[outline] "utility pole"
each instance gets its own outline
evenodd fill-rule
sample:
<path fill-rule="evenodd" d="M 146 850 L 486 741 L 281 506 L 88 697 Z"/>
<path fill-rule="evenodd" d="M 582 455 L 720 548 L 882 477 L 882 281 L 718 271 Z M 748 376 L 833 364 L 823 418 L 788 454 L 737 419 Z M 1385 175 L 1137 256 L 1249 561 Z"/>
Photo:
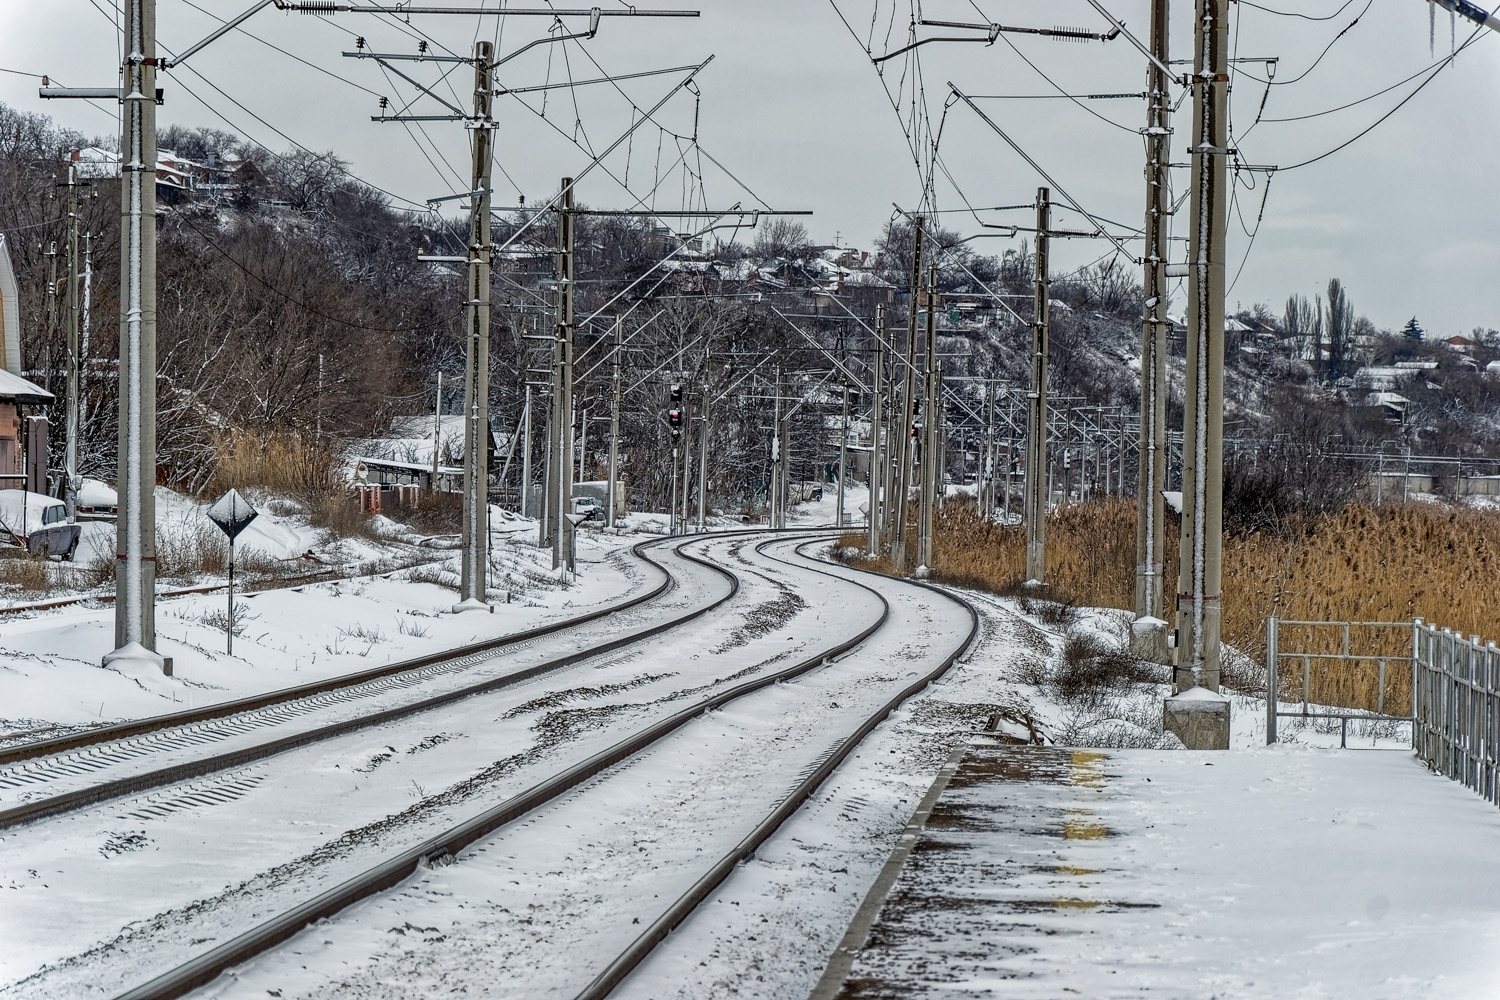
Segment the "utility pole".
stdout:
<path fill-rule="evenodd" d="M 430 490 L 435 493 L 438 489 L 439 461 L 441 435 L 442 391 L 443 375 L 439 370 L 436 380 L 433 432 L 433 447 L 431 467 L 431 477 Z"/>
<path fill-rule="evenodd" d="M 156 545 L 154 490 L 156 475 L 156 81 L 155 0 L 131 0 L 124 4 L 121 170 L 120 408 L 117 459 L 119 484 L 116 541 L 115 649 L 103 657 L 104 664 L 127 664 L 163 668 L 163 660 L 155 651 L 156 636 L 154 624 Z"/>
<path fill-rule="evenodd" d="M 522 471 L 518 507 L 520 516 L 525 517 L 531 513 L 531 453 L 532 431 L 532 385 L 526 382 L 522 424 Z"/>
<path fill-rule="evenodd" d="M 572 421 L 574 304 L 575 278 L 574 199 L 572 178 L 563 178 L 560 204 L 558 208 L 558 248 L 557 261 L 558 317 L 554 351 L 554 429 L 555 455 L 552 464 L 554 500 L 557 513 L 553 533 L 553 567 L 573 570 L 571 538 L 573 526 L 567 515 L 572 513 L 571 494 L 573 479 L 573 460 Z"/>
<path fill-rule="evenodd" d="M 1045 584 L 1045 520 L 1049 490 L 1046 441 L 1047 425 L 1048 337 L 1050 285 L 1048 269 L 1050 215 L 1049 188 L 1041 187 L 1037 191 L 1033 336 L 1030 392 L 1028 402 L 1027 449 L 1024 513 L 1026 529 L 1026 581 Z"/>
<path fill-rule="evenodd" d="M 80 486 L 78 471 L 79 399 L 80 287 L 78 179 L 76 164 L 69 164 L 67 206 L 69 224 L 67 242 L 67 306 L 68 322 L 66 343 L 67 379 L 66 394 L 65 497 L 69 520 L 76 520 L 77 496 Z"/>
<path fill-rule="evenodd" d="M 872 556 L 879 551 L 883 516 L 884 463 L 883 448 L 883 415 L 884 343 L 886 319 L 885 303 L 877 304 L 871 398 L 871 459 L 869 477 L 869 494 L 867 524 L 867 552 Z"/>
<path fill-rule="evenodd" d="M 977 492 L 979 496 L 979 510 L 982 517 L 989 517 L 995 506 L 994 474 L 995 470 L 994 399 L 995 386 L 993 381 L 987 381 L 985 387 L 985 432 L 983 454 L 979 464 L 980 487 Z"/>
<path fill-rule="evenodd" d="M 607 483 L 607 495 L 606 526 L 611 529 L 615 527 L 616 516 L 615 509 L 616 505 L 619 426 L 619 413 L 621 398 L 621 376 L 620 353 L 622 344 L 620 323 L 617 319 L 614 334 L 610 419 L 610 438 Z"/>
<path fill-rule="evenodd" d="M 50 378 L 52 367 L 52 344 L 56 335 L 58 306 L 57 245 L 56 241 L 49 241 L 41 255 L 48 259 L 48 269 L 47 292 L 45 302 L 45 330 L 43 374 L 44 388 L 51 389 Z M 53 199 L 49 194 L 49 202 Z"/>
<path fill-rule="evenodd" d="M 1168 169 L 1170 160 L 1170 99 L 1167 73 L 1148 62 L 1148 120 L 1145 132 L 1147 150 L 1144 273 L 1144 294 L 1138 470 L 1135 611 L 1136 618 L 1160 618 L 1163 614 L 1165 527 L 1163 491 L 1166 483 L 1166 376 L 1168 287 L 1167 276 Z M 1150 49 L 1158 62 L 1165 64 L 1168 59 L 1169 0 L 1152 0 Z M 1135 653 L 1157 660 L 1166 654 L 1158 638 L 1143 635 Z"/>
<path fill-rule="evenodd" d="M 780 518 L 780 499 L 784 477 L 784 456 L 781 447 L 781 399 L 782 387 L 781 372 L 778 365 L 776 372 L 776 381 L 773 393 L 773 416 L 771 458 L 771 480 L 769 489 L 770 527 L 774 529 L 781 527 Z"/>
<path fill-rule="evenodd" d="M 1179 691 L 1198 685 L 1215 692 L 1219 689 L 1222 522 L 1223 363 L 1225 307 L 1226 172 L 1228 61 L 1228 0 L 1197 0 L 1194 27 L 1194 116 L 1191 155 L 1189 282 L 1183 462 L 1183 515 L 1181 523 L 1177 620 L 1177 660 L 1173 686 Z"/>
<path fill-rule="evenodd" d="M 849 426 L 849 386 L 847 381 L 843 381 L 841 432 L 839 455 L 838 478 L 836 486 L 836 527 L 841 528 L 845 525 L 845 477 L 847 469 L 847 446 Z"/>
<path fill-rule="evenodd" d="M 710 390 L 705 381 L 701 403 L 698 485 L 697 532 L 706 532 L 706 505 L 708 481 L 707 473 L 708 465 Z"/>
<path fill-rule="evenodd" d="M 927 277 L 927 301 L 924 346 L 923 389 L 924 404 L 920 465 L 921 479 L 917 563 L 917 573 L 924 577 L 932 573 L 934 520 L 940 474 L 936 363 L 936 266 L 929 266 Z"/>
<path fill-rule="evenodd" d="M 903 390 L 900 402 L 903 425 L 895 477 L 897 492 L 894 502 L 892 561 L 896 572 L 904 572 L 907 562 L 906 548 L 908 503 L 912 459 L 916 441 L 913 424 L 916 397 L 914 381 L 917 334 L 918 302 L 920 295 L 922 248 L 924 225 L 924 217 L 916 214 L 912 218 L 913 242 L 912 266 L 909 284 L 906 355 Z"/>
<path fill-rule="evenodd" d="M 689 533 L 689 521 L 692 455 L 691 443 L 692 415 L 690 405 L 691 397 L 685 393 L 684 404 L 682 451 L 680 508 L 678 512 L 678 521 L 682 534 Z"/>
<path fill-rule="evenodd" d="M 460 602 L 453 607 L 457 611 L 487 608 L 488 545 L 489 359 L 489 333 L 491 290 L 491 191 L 493 123 L 491 113 L 493 85 L 492 44 L 482 40 L 474 45 L 475 86 L 471 135 L 472 165 L 471 214 L 468 251 L 468 295 L 466 305 L 465 435 Z"/>

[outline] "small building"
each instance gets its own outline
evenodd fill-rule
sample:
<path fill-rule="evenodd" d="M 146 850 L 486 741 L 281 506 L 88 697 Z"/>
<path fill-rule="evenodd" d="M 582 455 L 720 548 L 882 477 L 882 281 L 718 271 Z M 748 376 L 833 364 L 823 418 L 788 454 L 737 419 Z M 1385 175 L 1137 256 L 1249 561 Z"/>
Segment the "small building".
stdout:
<path fill-rule="evenodd" d="M 20 300 L 19 289 L 5 237 L 0 234 L 0 366 L 0 451 L 0 488 L 15 488 L 22 485 L 37 492 L 46 492 L 46 418 L 26 419 L 25 408 L 46 406 L 54 400 L 54 395 L 22 377 L 20 333 Z"/>

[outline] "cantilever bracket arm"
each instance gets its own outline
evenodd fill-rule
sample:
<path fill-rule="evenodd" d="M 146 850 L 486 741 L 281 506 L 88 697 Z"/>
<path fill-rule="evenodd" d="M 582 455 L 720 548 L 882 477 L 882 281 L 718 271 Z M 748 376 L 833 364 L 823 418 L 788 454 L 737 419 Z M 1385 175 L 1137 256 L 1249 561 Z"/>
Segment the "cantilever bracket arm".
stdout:
<path fill-rule="evenodd" d="M 1495 14 L 1488 12 L 1465 0 L 1429 0 L 1450 11 L 1463 17 L 1477 24 L 1500 32 L 1500 20 Z"/>
<path fill-rule="evenodd" d="M 1063 197 L 1071 207 L 1095 226 L 1099 233 L 1105 236 L 1126 259 L 1137 265 L 1143 264 L 1141 260 L 1127 250 L 1124 246 L 1102 223 L 1086 210 L 1064 189 L 1019 145 L 970 98 L 949 81 L 948 85 L 953 94 L 965 103 L 998 135 Z"/>

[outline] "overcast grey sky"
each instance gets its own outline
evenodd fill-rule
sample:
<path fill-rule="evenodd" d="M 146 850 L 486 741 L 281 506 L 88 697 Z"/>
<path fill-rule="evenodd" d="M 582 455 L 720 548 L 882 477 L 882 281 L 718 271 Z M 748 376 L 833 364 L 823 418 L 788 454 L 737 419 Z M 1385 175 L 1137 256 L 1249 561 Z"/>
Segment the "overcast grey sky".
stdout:
<path fill-rule="evenodd" d="M 877 54 L 905 37 L 913 0 L 801 0 L 658 0 L 662 8 L 702 10 L 700 19 L 605 19 L 597 37 L 581 45 L 540 46 L 501 69 L 501 81 L 515 87 L 693 63 L 716 56 L 700 77 L 700 145 L 753 193 L 702 158 L 702 187 L 671 168 L 685 148 L 695 171 L 701 162 L 688 144 L 647 125 L 605 165 L 640 197 L 656 186 L 654 205 L 756 203 L 817 212 L 806 224 L 818 240 L 869 247 L 897 204 L 914 206 L 921 188 L 901 125 L 862 46 L 872 34 Z M 1265 302 L 1278 312 L 1289 292 L 1313 295 L 1339 276 L 1358 311 L 1393 329 L 1415 314 L 1432 336 L 1500 325 L 1500 203 L 1494 189 L 1500 153 L 1500 39 L 1488 32 L 1367 137 L 1320 162 L 1274 175 L 1257 236 L 1229 303 Z M 380 51 L 414 52 L 418 30 L 457 52 L 470 52 L 475 36 L 494 39 L 499 18 L 413 16 L 412 28 L 363 14 L 319 18 L 267 9 L 244 28 L 308 64 L 241 34 L 228 35 L 164 78 L 161 122 L 223 128 L 280 151 L 295 143 L 340 154 L 358 177 L 414 202 L 465 188 L 468 141 L 458 124 L 428 124 L 420 130 L 371 122 L 380 94 L 405 102 L 414 90 L 369 62 L 339 57 L 359 35 Z M 1397 83 L 1450 53 L 1449 15 L 1438 11 L 1435 57 L 1429 52 L 1429 5 L 1419 0 L 1266 0 L 1262 8 L 1235 3 L 1237 53 L 1280 60 L 1262 117 L 1289 118 L 1338 107 Z M 1091 212 L 1136 227 L 1144 200 L 1140 99 L 1102 101 L 986 100 L 985 111 Z M 1056 95 L 1045 75 L 1072 94 L 1141 91 L 1145 60 L 1124 40 L 1079 44 L 1008 35 L 1014 43 L 925 45 L 921 61 L 925 101 L 935 125 L 942 117 L 948 79 L 970 94 Z M 576 142 L 600 151 L 633 122 L 630 104 L 611 86 L 549 91 L 543 120 L 540 93 L 500 101 L 496 203 L 547 196 L 589 161 Z M 0 67 L 52 76 L 70 86 L 110 85 L 119 66 L 112 0 L 3 0 L 0 4 Z M 1266 93 L 1263 64 L 1243 64 L 1233 92 L 1235 140 L 1247 163 L 1290 166 L 1332 149 L 1371 125 L 1413 90 L 1422 77 L 1346 110 L 1298 122 L 1255 121 Z M 936 186 L 940 210 L 1030 202 L 1041 179 L 966 107 L 948 108 L 939 149 L 948 173 Z M 1084 0 L 925 0 L 926 18 L 1039 26 L 1108 27 Z M 0 72 L 0 99 L 94 135 L 114 132 L 113 107 L 38 100 L 35 79 Z M 162 45 L 177 51 L 208 33 L 251 0 L 159 0 L 158 31 Z M 579 197 L 595 206 L 626 207 L 632 202 L 617 181 L 596 170 L 580 187 Z M 512 17 L 503 25 L 502 54 L 546 33 L 547 19 Z M 1266 176 L 1246 174 L 1235 213 L 1254 232 Z M 683 136 L 692 134 L 695 99 L 684 91 L 665 108 L 660 123 Z M 1083 265 L 1110 249 L 1100 241 L 1071 241 L 1055 254 L 1058 270 Z M 635 105 L 648 108 L 672 86 L 668 75 L 623 83 Z M 1106 0 L 1111 11 L 1144 38 L 1148 0 Z M 1173 56 L 1186 57 L 1192 5 L 1176 0 L 1173 16 Z M 900 58 L 889 62 L 885 82 L 910 107 L 912 89 Z M 458 68 L 439 91 L 466 104 L 472 70 Z M 1231 217 L 1230 277 L 1250 243 L 1238 217 Z M 1178 114 L 1175 160 L 1183 160 L 1190 104 Z M 980 231 L 973 218 L 956 212 L 942 221 L 966 234 Z M 985 238 L 975 248 L 996 254 L 1013 243 Z M 1017 221 L 1027 213 L 981 213 L 986 222 Z M 426 83 L 440 72 L 427 65 L 411 71 Z"/>

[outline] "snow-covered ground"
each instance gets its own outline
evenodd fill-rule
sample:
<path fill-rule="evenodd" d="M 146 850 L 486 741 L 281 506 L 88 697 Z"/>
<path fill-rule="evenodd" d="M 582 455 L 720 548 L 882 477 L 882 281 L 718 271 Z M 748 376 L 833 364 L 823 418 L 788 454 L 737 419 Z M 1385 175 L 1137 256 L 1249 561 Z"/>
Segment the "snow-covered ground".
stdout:
<path fill-rule="evenodd" d="M 330 542 L 294 514 L 277 515 L 274 504 L 261 503 L 262 513 L 236 541 L 239 559 L 293 560 L 297 572 L 339 569 L 353 577 L 236 596 L 234 655 L 226 654 L 227 591 L 159 597 L 157 609 L 158 652 L 173 659 L 173 676 L 100 667 L 100 658 L 113 648 L 113 605 L 92 601 L 49 610 L 15 611 L 0 618 L 0 734 L 43 733 L 180 710 L 351 672 L 521 630 L 629 597 L 654 576 L 623 551 L 650 534 L 578 532 L 578 579 L 560 582 L 550 567 L 550 551 L 535 548 L 536 523 L 493 508 L 490 582 L 493 613 L 453 615 L 459 557 L 455 538 L 425 538 L 377 515 L 383 538 L 345 538 Z M 222 536 L 204 517 L 202 505 L 166 490 L 158 490 L 158 515 L 165 565 L 173 552 L 201 544 L 222 545 Z M 87 541 L 112 562 L 114 524 L 85 523 Z M 222 574 L 199 574 L 158 587 L 162 593 L 224 583 Z M 61 589 L 51 598 L 88 593 Z"/>
<path fill-rule="evenodd" d="M 699 690 L 772 668 L 869 620 L 871 605 L 857 584 L 875 587 L 891 600 L 893 621 L 860 653 L 702 718 L 660 747 L 390 893 L 349 910 L 207 989 L 212 996 L 570 996 L 700 868 L 719 856 L 861 714 L 957 644 L 969 615 L 935 593 L 831 564 L 821 576 L 768 561 L 739 539 L 693 543 L 742 577 L 737 600 L 671 637 L 470 705 L 181 789 L 171 789 L 0 835 L 0 939 L 26 943 L 3 951 L 0 998 L 103 994 L 336 880 L 605 746 Z M 1144 747 L 1118 758 L 1156 762 L 1178 787 L 1155 807 L 1121 800 L 1133 823 L 1193 850 L 1208 828 L 1183 818 L 1195 788 L 1223 815 L 1256 815 L 1270 799 L 1251 769 L 1292 795 L 1263 829 L 1267 866 L 1338 861 L 1341 841 L 1323 836 L 1315 805 L 1339 809 L 1360 839 L 1365 877 L 1340 861 L 1352 885 L 1375 885 L 1359 905 L 1386 896 L 1387 932 L 1401 914 L 1442 912 L 1453 884 L 1404 863 L 1413 816 L 1459 831 L 1434 840 L 1434 866 L 1461 842 L 1493 844 L 1495 831 L 1472 818 L 1479 801 L 1396 752 L 1336 751 L 1338 735 L 1285 727 L 1282 747 L 1263 748 L 1263 703 L 1234 697 L 1234 752 L 1211 759 L 1252 762 L 1206 769 L 1159 731 L 1163 686 L 1148 670 L 1081 695 L 1065 694 L 1063 646 L 1084 637 L 1105 653 L 1125 646 L 1128 615 L 1087 608 L 1062 621 L 1008 599 L 969 594 L 980 615 L 980 640 L 967 658 L 878 728 L 815 797 L 624 984 L 617 995 L 637 999 L 805 996 L 943 760 L 982 729 L 1029 741 Z M 222 607 L 223 593 L 163 600 L 158 619 L 178 676 L 130 679 L 95 666 L 109 639 L 110 608 L 71 608 L 0 621 L 0 711 L 18 728 L 149 714 L 351 670 L 531 625 L 621 597 L 649 583 L 623 547 L 665 528 L 665 515 L 630 515 L 620 533 L 580 532 L 580 580 L 563 587 L 527 540 L 495 545 L 522 598 L 490 615 L 444 615 L 454 593 L 405 572 L 254 596 L 232 660 L 217 651 L 224 634 L 204 621 Z M 1239 831 L 1194 877 L 1224 876 L 1233 896 L 1258 840 Z M 1270 896 L 1254 904 L 1266 933 L 1241 935 L 1234 947 L 1274 958 L 1290 946 L 1271 920 L 1286 902 Z M 1297 953 L 1297 963 L 1340 962 L 1379 937 L 1357 927 Z M 1411 983 L 1434 984 L 1452 956 L 1441 949 L 1402 949 Z M 1481 947 L 1500 907 L 1487 907 L 1477 877 L 1460 910 Z M 1256 981 L 1305 998 L 1383 993 L 1308 992 L 1292 966 L 1269 966 Z M 835 489 L 793 510 L 791 524 L 832 524 Z M 1120 858 L 1121 870 L 1146 853 L 1164 893 L 1175 884 L 1159 840 Z M 1141 912 L 1132 941 L 1143 950 L 1174 931 Z M 685 572 L 676 601 L 705 600 L 713 575 Z M 1385 731 L 1358 744 L 1400 747 L 1404 733 Z M 865 493 L 851 486 L 845 504 L 854 522 Z M 193 802 L 206 792 L 227 799 L 209 808 Z M 59 833 L 45 846 L 30 838 L 41 828 Z M 787 541 L 772 551 L 796 563 Z"/>
<path fill-rule="evenodd" d="M 1486 1000 L 1500 994 L 1500 905 L 1492 888 L 1500 878 L 1500 814 L 1478 798 L 1432 775 L 1406 754 L 1383 751 L 1335 752 L 1290 748 L 1234 753 L 1078 750 L 980 746 L 962 764 L 942 796 L 850 975 L 866 985 L 859 995 L 960 1000 L 1001 995 L 1018 998 L 1145 996 L 1166 1000 L 1378 997 L 1384 1000 Z"/>

